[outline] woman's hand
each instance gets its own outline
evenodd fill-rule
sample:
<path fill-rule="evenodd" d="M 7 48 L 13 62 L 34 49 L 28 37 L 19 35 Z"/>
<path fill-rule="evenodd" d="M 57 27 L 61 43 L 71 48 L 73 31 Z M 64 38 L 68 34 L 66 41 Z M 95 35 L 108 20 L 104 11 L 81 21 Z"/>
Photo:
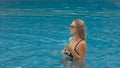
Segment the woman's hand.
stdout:
<path fill-rule="evenodd" d="M 69 50 L 67 49 L 68 45 L 66 46 L 65 46 L 63 50 L 62 49 L 61 53 L 64 54 L 66 50 Z"/>
<path fill-rule="evenodd" d="M 71 53 L 73 50 L 71 46 L 70 46 L 66 46 L 66 50 L 70 51 Z"/>

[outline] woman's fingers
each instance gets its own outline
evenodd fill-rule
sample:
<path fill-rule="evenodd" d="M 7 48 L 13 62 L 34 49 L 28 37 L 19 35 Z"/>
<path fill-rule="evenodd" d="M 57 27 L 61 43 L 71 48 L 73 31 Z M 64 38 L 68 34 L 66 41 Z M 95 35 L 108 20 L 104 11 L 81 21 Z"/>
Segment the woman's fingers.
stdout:
<path fill-rule="evenodd" d="M 63 50 L 60 52 L 63 54 L 66 52 Z"/>
<path fill-rule="evenodd" d="M 65 46 L 65 47 L 61 52 L 63 55 L 65 52 L 66 49 L 67 51 L 67 46 Z"/>

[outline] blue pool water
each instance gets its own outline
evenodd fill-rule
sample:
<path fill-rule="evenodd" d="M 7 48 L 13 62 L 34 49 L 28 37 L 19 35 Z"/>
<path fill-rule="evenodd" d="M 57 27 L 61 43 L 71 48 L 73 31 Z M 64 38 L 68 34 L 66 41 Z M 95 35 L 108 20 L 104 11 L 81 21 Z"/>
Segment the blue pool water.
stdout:
<path fill-rule="evenodd" d="M 87 68 L 120 68 L 120 16 L 120 3 L 118 2 L 112 2 L 106 1 L 100 2 L 94 1 L 96 2 L 26 2 L 22 1 L 16 2 L 12 1 L 14 2 L 8 2 L 0 3 L 0 68 L 65 68 L 65 66 L 59 63 L 61 59 L 65 57 L 65 55 L 60 54 L 60 52 L 64 47 L 66 43 L 65 41 L 71 36 L 69 32 L 69 27 L 72 21 L 77 18 L 83 19 L 85 21 L 87 33 L 87 47 L 86 64 Z"/>

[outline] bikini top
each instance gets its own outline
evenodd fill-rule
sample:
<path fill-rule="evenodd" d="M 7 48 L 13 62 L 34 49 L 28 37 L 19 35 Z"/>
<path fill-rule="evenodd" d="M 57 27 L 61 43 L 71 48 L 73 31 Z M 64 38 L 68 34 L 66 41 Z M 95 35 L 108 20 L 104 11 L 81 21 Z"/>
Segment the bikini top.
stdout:
<path fill-rule="evenodd" d="M 74 49 L 77 54 L 79 54 L 76 49 L 81 40 L 75 45 Z M 70 54 L 70 55 L 68 56 L 73 57 L 71 53 Z"/>

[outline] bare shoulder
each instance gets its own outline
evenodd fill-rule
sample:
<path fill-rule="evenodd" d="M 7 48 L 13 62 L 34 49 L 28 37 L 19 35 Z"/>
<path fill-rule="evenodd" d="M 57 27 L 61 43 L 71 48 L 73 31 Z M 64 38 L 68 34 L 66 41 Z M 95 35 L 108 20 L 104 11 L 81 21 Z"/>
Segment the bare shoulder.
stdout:
<path fill-rule="evenodd" d="M 78 44 L 81 46 L 86 48 L 86 42 L 87 41 L 83 40 Z"/>
<path fill-rule="evenodd" d="M 80 44 L 86 45 L 86 41 L 84 40 L 82 40 Z"/>

